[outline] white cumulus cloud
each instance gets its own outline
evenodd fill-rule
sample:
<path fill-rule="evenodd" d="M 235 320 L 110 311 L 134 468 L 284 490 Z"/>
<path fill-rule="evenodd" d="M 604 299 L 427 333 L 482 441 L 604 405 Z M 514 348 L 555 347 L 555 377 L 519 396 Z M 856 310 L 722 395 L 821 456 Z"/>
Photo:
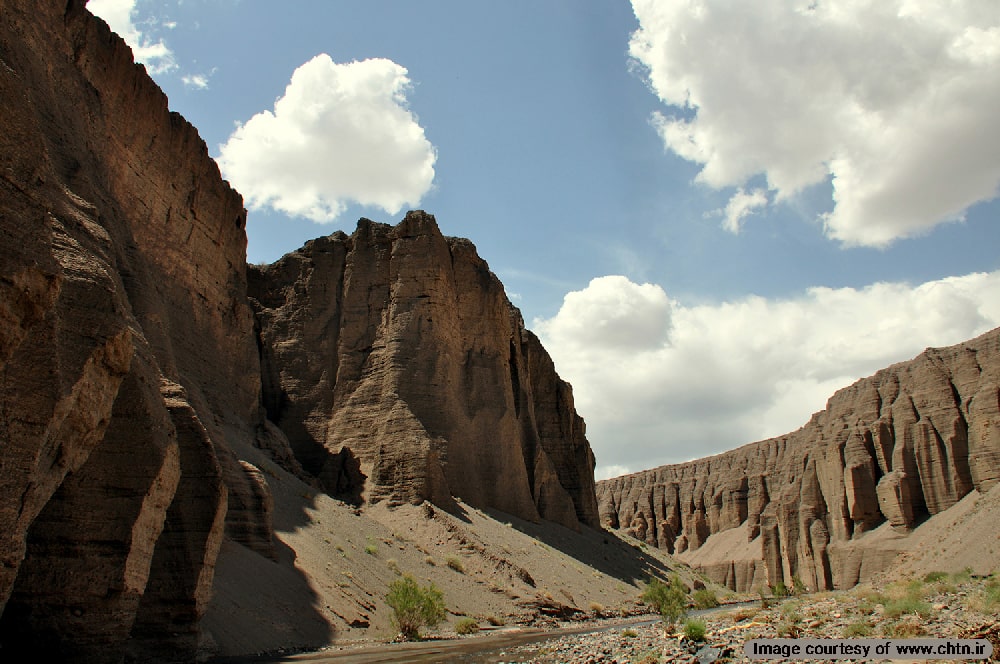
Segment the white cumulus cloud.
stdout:
<path fill-rule="evenodd" d="M 275 102 L 273 111 L 263 110 L 238 127 L 221 147 L 218 161 L 225 177 L 245 196 L 252 210 L 266 207 L 319 222 L 333 221 L 350 202 L 379 207 L 394 215 L 405 205 L 415 205 L 433 184 L 436 152 L 413 113 L 408 109 L 406 95 L 410 86 L 407 69 L 387 59 L 371 59 L 343 64 L 333 62 L 329 55 L 320 54 L 296 69 L 282 97 Z"/>
<path fill-rule="evenodd" d="M 640 27 L 632 36 L 629 53 L 647 69 L 651 89 L 673 111 L 655 113 L 652 121 L 667 148 L 702 167 L 697 180 L 714 188 L 743 187 L 753 176 L 764 175 L 777 203 L 817 183 L 832 182 L 834 207 L 823 219 L 827 235 L 845 245 L 886 246 L 901 238 L 918 235 L 943 222 L 962 219 L 970 205 L 996 197 L 1000 183 L 1000 75 L 1000 13 L 994 0 L 855 0 L 848 2 L 765 0 L 732 3 L 724 0 L 631 0 Z"/>
<path fill-rule="evenodd" d="M 131 48 L 136 62 L 144 64 L 152 75 L 162 74 L 177 68 L 173 53 L 162 40 L 152 40 L 135 25 L 134 18 L 136 7 L 136 0 L 89 0 L 86 7 L 90 12 L 104 20 L 114 32 L 120 35 Z M 166 23 L 163 27 L 174 28 L 176 23 Z"/>
<path fill-rule="evenodd" d="M 670 299 L 659 285 L 636 284 L 621 276 L 598 277 L 582 290 L 567 294 L 559 312 L 550 319 L 535 319 L 533 326 L 554 360 L 561 376 L 573 385 L 577 409 L 587 422 L 588 435 L 597 456 L 599 478 L 714 454 L 753 441 L 790 432 L 805 424 L 836 390 L 893 363 L 911 358 L 927 347 L 955 344 L 1000 325 L 1000 271 L 937 280 L 914 286 L 904 283 L 877 283 L 864 288 L 812 288 L 792 299 L 773 299 L 751 296 L 729 302 L 687 305 Z"/>

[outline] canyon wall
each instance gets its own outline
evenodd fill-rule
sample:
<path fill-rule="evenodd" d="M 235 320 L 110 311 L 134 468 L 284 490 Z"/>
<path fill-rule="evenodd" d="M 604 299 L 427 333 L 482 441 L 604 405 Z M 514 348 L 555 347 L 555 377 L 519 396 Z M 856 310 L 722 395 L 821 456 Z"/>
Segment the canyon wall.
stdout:
<path fill-rule="evenodd" d="M 340 232 L 313 241 L 270 266 L 251 266 L 249 291 L 259 319 L 265 405 L 270 419 L 284 431 L 304 468 L 319 478 L 329 492 L 348 501 L 431 502 L 449 507 L 453 495 L 476 507 L 492 507 L 529 520 L 547 519 L 571 527 L 599 524 L 593 484 L 594 461 L 581 419 L 574 410 L 571 387 L 556 375 L 551 359 L 506 297 L 502 286 L 468 240 L 443 237 L 432 215 L 411 211 L 395 228 L 363 219 L 350 237 Z"/>
<path fill-rule="evenodd" d="M 318 239 L 269 268 L 253 269 L 254 299 L 247 299 L 246 216 L 241 197 L 222 178 L 198 132 L 176 113 L 122 40 L 76 0 L 60 3 L 1 0 L 0 27 L 0 650 L 3 657 L 78 662 L 193 661 L 201 649 L 199 623 L 207 607 L 224 538 L 243 546 L 286 575 L 301 575 L 273 539 L 274 500 L 265 473 L 252 463 L 270 459 L 302 480 L 352 502 L 429 500 L 460 511 L 452 496 L 535 520 L 550 519 L 571 527 L 598 523 L 591 452 L 567 386 L 469 241 L 444 238 L 430 216 L 415 212 L 394 229 L 362 220 L 357 234 Z"/>
<path fill-rule="evenodd" d="M 5 656 L 56 661 L 193 660 L 198 622 L 210 594 L 216 556 L 224 535 L 269 554 L 270 528 L 255 470 L 238 461 L 231 447 L 253 442 L 264 424 L 253 316 L 245 296 L 245 215 L 241 197 L 224 182 L 195 129 L 167 108 L 167 99 L 132 58 L 129 48 L 78 1 L 58 3 L 4 0 L 0 20 L 0 454 L 0 646 Z"/>
<path fill-rule="evenodd" d="M 965 343 L 942 349 L 928 349 L 912 361 L 896 364 L 837 392 L 803 428 L 784 436 L 758 442 L 716 456 L 602 481 L 597 488 L 603 525 L 624 529 L 647 543 L 681 555 L 716 580 L 740 591 L 781 582 L 790 587 L 796 578 L 811 589 L 847 588 L 893 562 L 865 544 L 865 535 L 882 526 L 904 534 L 929 516 L 946 510 L 971 491 L 986 492 L 1000 482 L 1000 328 Z"/>

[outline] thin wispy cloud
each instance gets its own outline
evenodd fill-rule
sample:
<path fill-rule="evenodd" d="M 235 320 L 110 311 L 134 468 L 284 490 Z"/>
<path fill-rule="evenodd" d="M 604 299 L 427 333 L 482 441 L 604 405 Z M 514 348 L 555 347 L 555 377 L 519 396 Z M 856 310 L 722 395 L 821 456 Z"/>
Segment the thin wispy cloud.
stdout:
<path fill-rule="evenodd" d="M 417 205 L 433 184 L 436 151 L 408 106 L 406 96 L 411 84 L 405 68 L 387 59 L 372 59 L 341 64 L 322 53 L 296 69 L 283 95 L 275 102 L 274 109 L 261 111 L 237 128 L 220 148 L 219 163 L 224 174 L 245 197 L 251 209 L 270 208 L 292 216 L 304 217 L 319 223 L 336 220 L 350 202 L 378 207 L 394 215 L 406 205 Z"/>
<path fill-rule="evenodd" d="M 640 28 L 632 35 L 630 53 L 647 71 L 650 88 L 668 108 L 654 114 L 653 123 L 667 149 L 702 166 L 697 181 L 718 189 L 739 188 L 726 215 L 726 227 L 736 231 L 744 218 L 745 186 L 752 177 L 765 176 L 772 203 L 779 203 L 811 186 L 832 186 L 832 210 L 822 218 L 827 236 L 846 245 L 884 247 L 900 239 L 921 234 L 939 224 L 962 219 L 969 207 L 997 196 L 1000 183 L 1000 125 L 995 121 L 1000 102 L 1000 22 L 994 3 L 898 0 L 792 3 L 782 0 L 736 3 L 719 0 L 631 0 Z"/>
<path fill-rule="evenodd" d="M 185 75 L 182 77 L 182 81 L 185 86 L 189 88 L 201 90 L 209 89 L 209 75 L 203 74 L 193 74 L 191 75 Z"/>

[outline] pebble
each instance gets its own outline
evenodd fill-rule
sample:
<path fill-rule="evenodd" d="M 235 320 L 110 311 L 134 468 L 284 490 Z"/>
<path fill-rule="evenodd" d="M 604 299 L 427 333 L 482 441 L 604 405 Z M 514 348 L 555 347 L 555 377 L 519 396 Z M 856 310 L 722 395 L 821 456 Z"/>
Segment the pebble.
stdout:
<path fill-rule="evenodd" d="M 663 624 L 621 626 L 601 632 L 560 637 L 541 643 L 509 650 L 506 654 L 508 662 L 535 662 L 541 664 L 629 664 L 637 662 L 682 662 L 692 664 L 712 664 L 717 661 L 761 663 L 743 657 L 743 644 L 752 638 L 778 638 L 777 627 L 788 618 L 782 615 L 780 604 L 768 609 L 762 609 L 754 616 L 735 623 L 725 612 L 701 616 L 707 627 L 706 642 L 685 641 L 678 626 L 668 631 L 672 636 L 666 638 Z M 874 609 L 850 591 L 837 593 L 833 599 L 818 600 L 814 605 L 823 607 L 827 619 L 803 621 L 799 625 L 799 638 L 844 638 L 845 631 L 865 622 L 871 627 L 870 639 L 891 636 L 893 621 L 885 616 L 880 604 Z M 934 614 L 928 620 L 905 616 L 899 620 L 924 625 L 928 631 L 927 637 L 959 637 L 972 631 L 985 633 L 1000 640 L 1000 621 L 997 616 L 950 608 L 964 605 L 960 598 L 953 594 L 926 596 Z M 809 595 L 798 598 L 804 612 L 810 607 Z M 976 588 L 962 587 L 963 594 L 976 592 Z M 837 611 L 828 610 L 836 605 Z"/>

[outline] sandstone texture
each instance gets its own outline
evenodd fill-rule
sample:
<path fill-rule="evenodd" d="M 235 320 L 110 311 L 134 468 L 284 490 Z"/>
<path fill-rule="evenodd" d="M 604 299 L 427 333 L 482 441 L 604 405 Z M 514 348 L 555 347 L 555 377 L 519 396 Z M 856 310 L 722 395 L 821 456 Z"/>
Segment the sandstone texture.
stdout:
<path fill-rule="evenodd" d="M 593 483 L 594 460 L 568 384 L 558 378 L 550 358 L 505 295 L 502 286 L 468 240 L 443 237 L 432 216 L 416 210 L 395 227 L 362 219 L 351 237 L 340 232 L 314 240 L 270 266 L 251 266 L 248 289 L 259 319 L 263 396 L 269 418 L 283 430 L 304 469 L 318 478 L 329 493 L 355 503 L 416 504 L 426 500 L 447 508 L 457 496 L 474 507 L 491 507 L 528 520 L 549 520 L 572 528 L 599 524 Z"/>
<path fill-rule="evenodd" d="M 796 579 L 811 589 L 847 588 L 885 569 L 897 559 L 892 549 L 865 545 L 876 540 L 872 531 L 889 529 L 903 536 L 927 518 L 947 510 L 971 492 L 986 493 L 1000 482 L 1000 332 L 999 328 L 970 341 L 944 349 L 928 349 L 913 360 L 891 366 L 840 391 L 804 427 L 788 435 L 757 442 L 723 454 L 683 464 L 666 466 L 597 483 L 603 525 L 624 530 L 653 546 L 662 548 L 703 569 L 714 580 L 740 591 L 781 582 L 790 588 Z"/>
<path fill-rule="evenodd" d="M 354 504 L 434 502 L 461 515 L 456 495 L 472 505 L 502 509 L 532 521 L 549 519 L 574 528 L 598 524 L 592 455 L 569 389 L 469 241 L 443 238 L 431 216 L 413 212 L 395 229 L 363 220 L 356 235 L 321 238 L 269 268 L 252 270 L 253 298 L 249 298 L 243 199 L 223 180 L 197 131 L 175 112 L 123 41 L 78 0 L 59 3 L 1 0 L 0 5 L 0 659 L 89 662 L 190 661 L 216 650 L 203 620 L 218 590 L 216 571 L 235 586 L 249 583 L 240 570 L 253 569 L 261 586 L 297 588 L 281 607 L 291 622 L 313 624 L 312 639 L 332 638 L 330 624 L 313 603 L 312 579 L 276 532 L 276 519 L 288 532 L 312 521 L 308 508 L 317 487 Z M 260 608 L 272 618 L 277 609 L 259 597 L 223 618 L 243 625 Z M 264 648 L 285 635 L 265 630 Z M 330 563 L 319 555 L 311 559 L 322 572 Z M 285 481 L 279 505 L 273 487 Z"/>
<path fill-rule="evenodd" d="M 259 364 L 245 282 L 245 215 L 241 197 L 225 183 L 194 128 L 168 109 L 166 98 L 134 61 L 128 47 L 78 1 L 59 3 L 4 0 L 0 12 L 0 562 L 0 658 L 59 661 L 191 661 L 197 641 L 197 624 L 211 593 L 215 560 L 226 531 L 267 553 L 271 535 L 261 479 L 238 461 L 233 448 L 251 445 L 265 425 L 260 400 Z"/>

